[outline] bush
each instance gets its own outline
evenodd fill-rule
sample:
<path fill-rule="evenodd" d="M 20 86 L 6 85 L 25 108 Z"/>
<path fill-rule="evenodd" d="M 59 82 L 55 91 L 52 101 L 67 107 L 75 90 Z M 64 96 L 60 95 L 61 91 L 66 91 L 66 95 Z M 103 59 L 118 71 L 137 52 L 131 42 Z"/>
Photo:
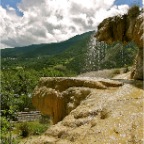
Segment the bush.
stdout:
<path fill-rule="evenodd" d="M 35 135 L 39 135 L 46 131 L 47 128 L 45 124 L 45 126 L 41 124 L 37 124 L 39 125 L 34 126 L 32 130 L 32 134 Z"/>
<path fill-rule="evenodd" d="M 29 135 L 39 135 L 46 131 L 48 127 L 48 124 L 41 124 L 37 121 L 33 122 L 24 122 L 19 125 L 18 128 L 21 132 L 21 136 L 23 137 L 27 137 Z"/>
<path fill-rule="evenodd" d="M 21 132 L 21 136 L 23 137 L 27 137 L 29 134 L 30 130 L 27 122 L 22 123 L 20 124 L 19 129 Z"/>
<path fill-rule="evenodd" d="M 0 119 L 1 123 L 1 133 L 0 131 L 1 142 L 7 144 L 9 140 L 8 136 L 7 135 L 10 128 L 10 124 L 5 117 L 1 117 Z"/>
<path fill-rule="evenodd" d="M 48 127 L 48 123 L 46 124 L 41 124 L 37 121 L 33 122 L 29 122 L 30 131 L 31 135 L 39 135 L 46 131 Z"/>
<path fill-rule="evenodd" d="M 10 129 L 10 124 L 5 117 L 1 117 L 0 119 L 1 123 L 1 129 L 2 131 L 6 131 L 7 133 L 8 129 Z"/>
<path fill-rule="evenodd" d="M 11 124 L 10 123 L 5 117 L 0 117 L 1 124 L 1 128 L 0 137 L 1 138 L 0 141 L 1 144 L 18 144 L 19 141 L 16 139 L 12 137 L 12 130 L 11 132 L 12 128 L 13 125 Z"/>
<path fill-rule="evenodd" d="M 57 65 L 53 68 L 56 70 L 64 72 L 67 70 L 65 66 L 61 65 Z"/>
<path fill-rule="evenodd" d="M 135 5 L 131 7 L 128 11 L 128 15 L 130 18 L 134 18 L 138 16 L 140 13 L 139 7 Z"/>

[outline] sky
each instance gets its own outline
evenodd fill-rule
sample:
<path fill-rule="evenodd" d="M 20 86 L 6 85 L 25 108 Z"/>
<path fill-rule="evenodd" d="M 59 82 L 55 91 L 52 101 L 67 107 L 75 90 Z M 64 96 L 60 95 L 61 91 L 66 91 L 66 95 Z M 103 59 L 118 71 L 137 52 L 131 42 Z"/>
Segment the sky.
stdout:
<path fill-rule="evenodd" d="M 96 30 L 99 23 L 105 18 L 121 14 L 127 13 L 129 7 L 136 4 L 142 7 L 142 0 L 1 0 L 0 11 L 1 26 L 0 29 L 0 38 L 1 42 L 0 47 L 1 48 L 19 47 L 34 44 L 57 42 L 65 40 L 78 34 L 81 34 L 88 31 Z"/>

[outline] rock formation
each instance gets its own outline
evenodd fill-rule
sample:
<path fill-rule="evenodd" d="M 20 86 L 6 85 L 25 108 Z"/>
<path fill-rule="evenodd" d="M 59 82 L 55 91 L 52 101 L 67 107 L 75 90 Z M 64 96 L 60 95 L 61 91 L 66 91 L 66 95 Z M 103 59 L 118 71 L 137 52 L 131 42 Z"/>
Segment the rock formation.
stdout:
<path fill-rule="evenodd" d="M 76 78 L 52 78 L 49 77 L 45 78 L 41 78 L 41 79 L 37 87 L 35 88 L 32 100 L 35 107 L 40 110 L 43 114 L 51 116 L 53 119 L 53 123 L 55 124 L 60 121 L 74 109 L 79 105 L 81 101 L 85 99 L 90 93 L 90 89 L 88 88 L 106 89 L 106 88 L 111 86 L 114 87 L 121 86 L 121 83 L 108 81 L 98 81 L 93 79 L 87 78 L 88 79 Z"/>
<path fill-rule="evenodd" d="M 139 11 L 139 9 L 135 6 L 128 11 L 128 14 L 121 16 L 110 17 L 102 21 L 98 27 L 98 31 L 95 36 L 98 41 L 104 41 L 109 44 L 110 44 L 117 41 L 123 42 L 125 44 L 128 42 L 133 41 L 136 43 L 139 48 L 137 56 L 136 56 L 134 69 L 131 75 L 132 78 L 142 80 L 143 78 L 143 38 L 143 26 L 144 24 L 143 19 L 144 13 Z"/>
<path fill-rule="evenodd" d="M 143 85 L 142 81 L 128 80 L 115 80 L 87 78 L 83 77 L 84 78 L 41 78 L 40 82 L 34 91 L 33 104 L 43 113 L 53 116 L 55 125 L 52 125 L 42 136 L 36 137 L 31 137 L 28 139 L 24 139 L 21 144 L 47 144 L 45 143 L 54 144 L 102 144 L 107 143 L 114 144 L 123 143 L 121 144 L 132 143 L 137 143 L 141 144 L 144 142 L 143 139 Z"/>

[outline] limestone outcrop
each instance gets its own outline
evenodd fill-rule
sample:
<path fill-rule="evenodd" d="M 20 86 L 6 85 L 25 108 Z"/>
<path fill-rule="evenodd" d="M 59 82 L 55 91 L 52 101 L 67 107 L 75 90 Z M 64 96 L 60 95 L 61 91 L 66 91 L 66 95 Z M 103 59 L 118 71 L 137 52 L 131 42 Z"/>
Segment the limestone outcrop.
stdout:
<path fill-rule="evenodd" d="M 43 113 L 51 115 L 54 117 L 54 122 L 58 124 L 53 125 L 42 135 L 38 137 L 30 137 L 29 139 L 23 140 L 21 144 L 47 144 L 45 143 L 54 144 L 101 144 L 108 143 L 112 144 L 119 143 L 123 144 L 130 143 L 136 143 L 143 144 L 143 101 L 143 85 L 142 81 L 128 80 L 115 80 L 88 78 L 84 77 L 82 78 L 41 78 L 39 83 L 34 92 L 33 100 L 33 104 Z"/>
<path fill-rule="evenodd" d="M 104 41 L 109 44 L 110 44 L 117 41 L 122 42 L 125 44 L 128 42 L 133 41 L 136 43 L 139 48 L 137 55 L 135 59 L 135 64 L 134 69 L 132 72 L 131 77 L 135 79 L 139 79 L 142 80 L 143 78 L 143 54 L 144 56 L 143 49 L 143 36 L 144 38 L 143 32 L 143 28 L 144 24 L 143 19 L 144 13 L 142 12 L 138 12 L 135 14 L 134 12 L 134 15 L 131 15 L 131 11 L 133 11 L 133 8 L 131 8 L 127 14 L 120 16 L 110 17 L 104 20 L 99 24 L 98 29 L 98 30 L 95 36 L 98 41 Z"/>
<path fill-rule="evenodd" d="M 55 78 L 48 77 L 46 78 L 41 78 L 37 87 L 35 88 L 32 100 L 34 106 L 44 114 L 47 115 L 51 116 L 53 120 L 54 125 L 55 124 L 60 121 L 74 109 L 81 103 L 81 101 L 85 99 L 90 93 L 92 88 L 101 89 L 107 89 L 107 87 L 114 87 L 121 86 L 122 84 L 118 82 L 114 82 L 109 80 L 106 81 L 96 80 L 88 78 L 57 78 L 59 77 Z"/>

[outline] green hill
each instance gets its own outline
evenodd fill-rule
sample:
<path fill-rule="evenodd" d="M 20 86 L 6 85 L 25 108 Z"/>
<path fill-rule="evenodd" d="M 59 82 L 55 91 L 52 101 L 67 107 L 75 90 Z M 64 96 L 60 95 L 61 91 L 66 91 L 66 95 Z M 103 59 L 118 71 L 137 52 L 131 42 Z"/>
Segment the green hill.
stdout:
<path fill-rule="evenodd" d="M 32 45 L 23 47 L 9 48 L 3 49 L 1 50 L 1 54 L 2 58 L 10 57 L 13 58 L 29 58 L 43 56 L 50 56 L 59 54 L 63 52 L 70 47 L 76 44 L 80 41 L 82 41 L 86 38 L 90 36 L 94 31 L 89 31 L 91 32 L 87 32 L 83 34 L 75 36 L 65 41 L 64 41 L 57 43 L 44 44 Z"/>

